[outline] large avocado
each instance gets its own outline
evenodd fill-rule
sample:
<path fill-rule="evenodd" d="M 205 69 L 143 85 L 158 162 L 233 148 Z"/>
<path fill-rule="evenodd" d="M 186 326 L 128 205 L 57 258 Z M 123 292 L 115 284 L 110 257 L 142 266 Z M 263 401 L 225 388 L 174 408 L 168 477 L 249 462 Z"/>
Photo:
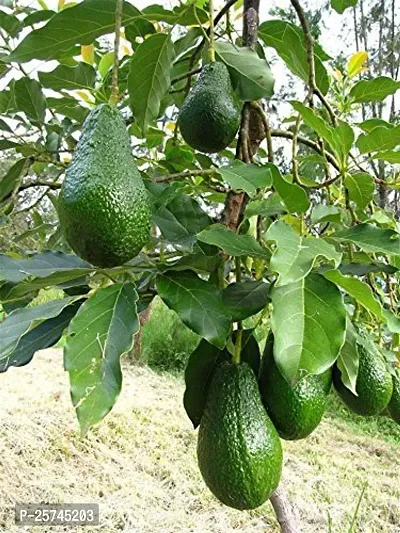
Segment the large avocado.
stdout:
<path fill-rule="evenodd" d="M 240 122 L 240 108 L 234 97 L 230 76 L 227 68 L 222 62 L 214 62 L 205 65 L 197 81 L 185 100 L 180 110 L 178 122 L 182 136 L 188 145 L 197 150 L 207 153 L 216 153 L 226 148 L 233 140 L 238 130 Z"/>
<path fill-rule="evenodd" d="M 263 504 L 276 489 L 281 476 L 282 462 L 282 449 L 279 437 L 263 406 L 254 372 L 247 363 L 235 364 L 224 362 L 216 370 L 212 378 L 208 394 L 206 406 L 200 425 L 197 451 L 200 470 L 208 487 L 219 500 L 226 505 L 240 510 L 253 509 Z"/>
<path fill-rule="evenodd" d="M 76 254 L 96 266 L 105 268 L 121 265 L 136 256 L 149 238 L 151 210 L 147 193 L 131 152 L 130 142 L 123 117 L 115 107 L 107 104 L 102 104 L 93 109 L 84 123 L 81 136 L 63 182 L 58 201 L 58 212 L 61 226 L 67 241 Z"/>
<path fill-rule="evenodd" d="M 354 395 L 348 388 L 344 386 L 340 377 L 340 371 L 336 365 L 333 367 L 333 382 L 336 389 L 341 398 L 348 407 L 355 413 L 366 416 L 371 416 L 379 414 L 387 407 L 392 395 L 393 389 L 392 377 L 387 369 L 383 357 L 377 349 L 368 349 L 362 344 L 358 344 L 359 360 L 359 369 L 356 384 L 356 391 L 358 396 Z"/>
<path fill-rule="evenodd" d="M 292 387 L 283 376 L 276 364 L 273 355 L 273 336 L 271 332 L 268 337 L 264 352 L 260 371 L 259 382 L 262 399 L 265 407 L 280 436 L 288 440 L 295 440 L 307 437 L 319 425 L 326 408 L 327 399 L 332 383 L 332 373 L 330 369 L 319 375 L 307 375 Z"/>
<path fill-rule="evenodd" d="M 400 377 L 398 373 L 396 376 L 393 376 L 393 391 L 391 399 L 388 405 L 388 411 L 393 420 L 399 424 L 400 424 Z"/>

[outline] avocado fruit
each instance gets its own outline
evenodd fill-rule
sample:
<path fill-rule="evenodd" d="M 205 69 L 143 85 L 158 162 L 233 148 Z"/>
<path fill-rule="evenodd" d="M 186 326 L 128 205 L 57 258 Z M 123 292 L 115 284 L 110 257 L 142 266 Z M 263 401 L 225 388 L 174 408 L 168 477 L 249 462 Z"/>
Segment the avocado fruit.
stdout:
<path fill-rule="evenodd" d="M 388 411 L 393 420 L 399 424 L 400 424 L 400 377 L 398 373 L 392 377 L 393 381 L 393 391 L 392 396 L 388 405 Z"/>
<path fill-rule="evenodd" d="M 150 231 L 151 211 L 147 192 L 132 155 L 129 136 L 126 130 L 125 121 L 115 106 L 102 104 L 94 108 L 85 120 L 81 135 L 61 188 L 58 200 L 58 213 L 61 227 L 67 241 L 75 253 L 83 259 L 98 267 L 107 268 L 122 265 L 137 255 L 148 240 Z"/>
<path fill-rule="evenodd" d="M 325 412 L 328 397 L 332 383 L 332 370 L 329 369 L 319 375 L 309 374 L 301 379 L 293 386 L 288 383 L 280 371 L 274 359 L 273 352 L 273 336 L 271 332 L 268 336 L 262 359 L 259 378 L 259 383 L 262 400 L 269 416 L 277 430 L 281 438 L 288 440 L 296 440 L 305 438 L 313 432 L 319 424 Z"/>
<path fill-rule="evenodd" d="M 263 504 L 276 489 L 280 480 L 282 467 L 282 449 L 280 440 L 276 430 L 263 407 L 255 374 L 247 363 L 234 364 L 230 362 L 222 362 L 217 368 L 212 376 L 205 409 L 200 423 L 197 452 L 200 470 L 206 484 L 214 495 L 227 506 L 241 510 L 253 509 Z"/>
<path fill-rule="evenodd" d="M 233 140 L 238 130 L 240 123 L 240 107 L 234 96 L 229 71 L 223 62 L 213 62 L 204 65 L 196 82 L 181 107 L 178 120 L 181 133 L 186 143 L 196 150 L 207 153 L 216 153 L 226 148 Z"/>
<path fill-rule="evenodd" d="M 341 379 L 341 373 L 337 365 L 334 365 L 333 372 L 333 382 L 336 390 L 343 401 L 349 408 L 349 409 L 357 414 L 365 416 L 372 416 L 380 414 L 388 405 L 392 396 L 393 388 L 392 376 L 386 367 L 386 364 L 381 353 L 374 347 L 363 344 L 357 344 L 359 356 L 359 367 L 356 384 L 356 391 L 358 396 L 354 395 L 343 383 Z"/>

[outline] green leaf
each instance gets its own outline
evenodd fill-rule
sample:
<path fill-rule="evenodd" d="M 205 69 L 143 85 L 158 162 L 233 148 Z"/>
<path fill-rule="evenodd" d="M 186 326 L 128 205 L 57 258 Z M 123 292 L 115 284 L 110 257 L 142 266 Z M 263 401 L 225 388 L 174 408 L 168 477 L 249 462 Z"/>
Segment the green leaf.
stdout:
<path fill-rule="evenodd" d="M 27 164 L 27 159 L 20 159 L 15 163 L 1 179 L 0 184 L 0 202 L 3 201 L 15 191 L 21 182 L 26 170 Z M 0 272 L 1 275 L 1 269 Z"/>
<path fill-rule="evenodd" d="M 215 346 L 221 349 L 224 347 L 231 328 L 231 317 L 223 302 L 221 291 L 212 284 L 201 279 L 192 271 L 179 272 L 169 271 L 156 277 L 157 292 L 169 308 L 175 311 L 189 328 Z"/>
<path fill-rule="evenodd" d="M 335 128 L 331 126 L 311 109 L 300 102 L 296 101 L 290 101 L 293 107 L 301 116 L 306 125 L 312 129 L 328 143 L 339 159 L 343 167 L 344 166 L 351 148 L 354 141 L 354 133 L 351 127 L 343 121 L 339 121 L 337 126 Z"/>
<path fill-rule="evenodd" d="M 104 79 L 107 74 L 113 65 L 115 56 L 114 52 L 108 52 L 103 55 L 98 65 L 98 69 L 101 76 Z"/>
<path fill-rule="evenodd" d="M 370 224 L 365 223 L 363 224 L 359 224 L 345 230 L 339 232 L 332 236 L 332 238 L 353 243 L 366 252 L 400 255 L 400 234 L 391 229 L 387 229 L 379 228 Z"/>
<path fill-rule="evenodd" d="M 130 99 L 130 106 L 140 127 L 145 134 L 151 122 L 158 117 L 161 101 L 167 93 L 169 89 L 171 80 L 170 73 L 173 64 L 174 54 L 174 48 L 170 36 L 171 35 L 159 33 L 151 36 L 139 45 L 131 61 L 130 72 L 128 80 L 128 88 Z"/>
<path fill-rule="evenodd" d="M 83 269 L 77 268 L 53 273 L 49 276 L 36 278 L 32 279 L 28 278 L 17 284 L 6 284 L 1 289 L 0 302 L 12 302 L 20 300 L 30 293 L 41 289 L 60 285 L 70 281 L 79 279 L 91 272 L 89 268 Z"/>
<path fill-rule="evenodd" d="M 112 408 L 121 390 L 122 376 L 120 361 L 120 357 L 131 349 L 134 335 L 139 329 L 139 323 L 136 308 L 137 294 L 133 283 L 116 284 L 97 290 L 95 294 L 82 305 L 70 324 L 64 351 L 64 367 L 69 373 L 72 401 L 75 408 L 80 425 L 82 434 L 86 434 L 90 427 L 101 421 Z"/>
<path fill-rule="evenodd" d="M 36 352 L 50 347 L 57 343 L 66 328 L 84 300 L 78 300 L 65 307 L 58 316 L 44 320 L 26 334 L 21 337 L 15 349 L 5 358 L 0 357 L 0 373 L 5 371 L 12 366 L 19 367 L 28 364 L 32 359 Z"/>
<path fill-rule="evenodd" d="M 343 383 L 353 394 L 357 395 L 356 388 L 356 384 L 359 366 L 359 355 L 357 345 L 357 333 L 350 319 L 347 316 L 345 342 L 342 347 L 337 361 L 337 365 L 341 373 L 341 379 Z"/>
<path fill-rule="evenodd" d="M 192 3 L 177 6 L 172 10 L 166 10 L 162 5 L 150 5 L 143 10 L 143 17 L 151 21 L 166 22 L 167 24 L 174 25 L 190 26 L 199 24 L 199 22 L 203 24 L 208 21 L 208 16 L 205 11 L 197 7 Z"/>
<path fill-rule="evenodd" d="M 264 259 L 269 259 L 270 255 L 269 252 L 258 243 L 255 238 L 250 235 L 240 235 L 229 230 L 225 225 L 219 224 L 214 224 L 197 235 L 197 239 L 202 242 L 216 246 L 224 251 L 226 254 L 237 257 L 244 256 L 258 257 Z"/>
<path fill-rule="evenodd" d="M 216 54 L 228 67 L 239 98 L 244 101 L 250 101 L 262 98 L 268 98 L 272 96 L 274 92 L 274 84 L 275 80 L 267 62 L 259 57 L 255 51 L 247 47 L 238 47 L 231 43 L 218 41 L 215 44 Z"/>
<path fill-rule="evenodd" d="M 312 273 L 298 282 L 280 287 L 274 287 L 271 293 L 273 308 L 271 323 L 274 339 L 274 358 L 283 375 L 290 382 L 302 377 L 306 373 L 322 373 L 334 363 L 344 342 L 346 326 L 346 312 L 341 294 L 338 288 L 332 283 L 319 274 Z"/>
<path fill-rule="evenodd" d="M 353 103 L 360 103 L 382 101 L 388 96 L 396 93 L 396 92 L 400 87 L 400 82 L 396 81 L 389 77 L 381 76 L 370 80 L 362 80 L 355 84 L 350 91 L 350 95 L 353 99 Z"/>
<path fill-rule="evenodd" d="M 275 285 L 278 287 L 294 283 L 302 279 L 309 274 L 318 258 L 323 257 L 327 260 L 333 262 L 337 268 L 340 263 L 342 254 L 336 250 L 334 246 L 329 244 L 322 239 L 318 239 L 314 237 L 301 236 L 296 233 L 293 228 L 282 221 L 278 220 L 273 223 L 269 228 L 265 236 L 266 240 L 272 241 L 276 241 L 276 249 L 270 261 L 270 268 L 279 274 L 279 278 Z"/>
<path fill-rule="evenodd" d="M 267 218 L 276 215 L 280 215 L 286 213 L 287 211 L 281 199 L 278 194 L 274 193 L 267 197 L 269 198 L 258 199 L 251 201 L 247 203 L 245 213 L 244 215 L 246 219 L 256 216 L 260 215 Z"/>
<path fill-rule="evenodd" d="M 96 75 L 95 69 L 90 65 L 84 62 L 80 62 L 77 66 L 71 67 L 64 65 L 60 65 L 50 72 L 39 72 L 39 80 L 43 87 L 49 88 L 55 90 L 68 89 L 73 90 L 86 88 L 90 89 L 94 87 Z"/>
<path fill-rule="evenodd" d="M 386 150 L 391 150 L 400 144 L 400 125 L 392 128 L 388 128 L 381 126 L 376 127 L 366 134 L 362 134 L 357 138 L 356 144 L 361 154 Z"/>
<path fill-rule="evenodd" d="M 21 308 L 14 311 L 0 323 L 0 361 L 7 360 L 19 346 L 24 336 L 34 329 L 46 320 L 56 317 L 68 306 L 81 297 L 71 297 L 59 300 L 55 300 L 30 308 Z M 9 363 L 1 363 L 7 365 Z"/>
<path fill-rule="evenodd" d="M 35 254 L 28 258 L 16 259 L 0 253 L 0 280 L 17 283 L 30 277 L 47 278 L 55 274 L 61 274 L 67 271 L 79 269 L 82 274 L 93 270 L 90 264 L 71 254 L 66 254 L 59 252 L 48 251 L 39 254 Z"/>
<path fill-rule="evenodd" d="M 82 107 L 76 99 L 71 97 L 55 98 L 51 97 L 47 97 L 47 104 L 48 108 L 56 112 L 80 123 L 82 123 L 88 114 L 90 109 Z"/>
<path fill-rule="evenodd" d="M 250 194 L 255 192 L 260 188 L 270 187 L 272 184 L 272 178 L 270 170 L 265 167 L 252 164 L 246 164 L 239 160 L 235 160 L 228 166 L 219 167 L 218 172 L 222 177 L 224 181 L 228 183 L 232 189 L 242 190 Z"/>
<path fill-rule="evenodd" d="M 268 296 L 270 285 L 262 281 L 253 281 L 252 280 L 229 284 L 222 292 L 222 296 L 225 306 L 230 312 L 233 321 L 237 321 L 244 320 L 262 310 L 267 304 L 269 300 L 269 296 Z"/>
<path fill-rule="evenodd" d="M 261 24 L 259 28 L 259 35 L 266 45 L 274 48 L 279 55 L 285 62 L 291 72 L 307 83 L 309 78 L 309 72 L 306 43 L 302 30 L 295 25 L 291 23 L 280 20 L 270 20 Z M 319 57 L 316 52 L 314 56 L 316 84 L 323 94 L 327 94 L 329 87 L 329 78 L 326 70 L 320 58 L 320 57 L 324 54 L 319 53 Z M 323 50 L 317 49 L 315 51 L 321 52 Z"/>
<path fill-rule="evenodd" d="M 56 14 L 56 12 L 55 11 L 46 9 L 47 10 L 34 11 L 25 17 L 22 22 L 24 27 L 28 27 L 38 23 L 46 21 Z"/>
<path fill-rule="evenodd" d="M 22 40 L 14 51 L 6 58 L 8 62 L 24 63 L 33 59 L 47 60 L 60 58 L 64 55 L 75 45 L 90 45 L 101 35 L 114 32 L 115 26 L 115 16 L 116 0 L 84 0 L 83 2 L 63 10 L 54 15 L 45 26 L 31 32 Z M 143 20 L 141 12 L 131 4 L 125 1 L 123 2 L 122 27 L 134 22 L 147 26 L 147 21 Z"/>
<path fill-rule="evenodd" d="M 387 151 L 376 153 L 378 154 L 373 155 L 372 159 L 380 159 L 392 164 L 400 164 L 400 151 L 395 151 L 387 150 Z"/>
<path fill-rule="evenodd" d="M 227 350 L 221 350 L 210 344 L 203 338 L 200 343 L 190 356 L 187 365 L 185 372 L 185 381 L 186 387 L 183 401 L 186 412 L 195 429 L 199 426 L 206 404 L 209 385 L 214 371 L 220 359 L 228 358 Z"/>
<path fill-rule="evenodd" d="M 362 130 L 368 133 L 378 126 L 382 126 L 387 128 L 391 128 L 396 127 L 392 124 L 382 119 L 378 118 L 371 118 L 357 124 Z"/>
<path fill-rule="evenodd" d="M 16 81 L 14 86 L 16 106 L 21 111 L 25 113 L 27 117 L 33 124 L 38 125 L 43 124 L 45 119 L 46 105 L 46 101 L 40 83 L 36 80 L 23 77 Z"/>
<path fill-rule="evenodd" d="M 195 236 L 200 231 L 212 223 L 212 219 L 205 213 L 194 199 L 187 195 L 181 193 L 177 196 L 173 197 L 158 207 L 156 204 L 153 214 L 153 220 L 160 230 L 163 237 L 168 241 L 174 244 L 177 244 L 191 250 L 196 240 Z M 159 195 L 157 201 L 159 201 L 162 194 L 166 195 L 170 191 L 174 192 L 174 189 L 170 187 L 152 187 L 152 192 L 157 191 Z"/>
<path fill-rule="evenodd" d="M 330 270 L 323 273 L 324 277 L 325 277 L 340 287 L 379 319 L 382 321 L 386 321 L 381 303 L 376 299 L 370 287 L 365 283 L 357 278 L 344 276 L 342 273 L 337 270 Z"/>
<path fill-rule="evenodd" d="M 17 36 L 21 28 L 21 23 L 18 18 L 14 15 L 5 13 L 4 11 L 0 10 L 0 28 L 4 29 L 9 35 L 13 38 Z"/>
<path fill-rule="evenodd" d="M 287 181 L 281 174 L 275 165 L 269 164 L 268 166 L 271 171 L 273 179 L 273 186 L 285 205 L 289 213 L 304 213 L 309 209 L 310 203 L 307 194 L 303 188 L 297 184 Z"/>
<path fill-rule="evenodd" d="M 331 0 L 331 4 L 332 8 L 340 14 L 344 14 L 342 13 L 348 8 L 357 6 L 358 0 Z"/>
<path fill-rule="evenodd" d="M 350 200 L 356 203 L 359 208 L 363 209 L 372 201 L 375 190 L 375 185 L 374 178 L 369 174 L 364 172 L 360 172 L 355 174 L 346 174 L 345 181 L 345 186 L 348 191 L 349 197 Z"/>
<path fill-rule="evenodd" d="M 311 219 L 311 224 L 314 225 L 320 223 L 331 222 L 341 224 L 341 212 L 340 208 L 336 206 L 330 205 L 317 204 L 313 209 L 310 219 Z"/>

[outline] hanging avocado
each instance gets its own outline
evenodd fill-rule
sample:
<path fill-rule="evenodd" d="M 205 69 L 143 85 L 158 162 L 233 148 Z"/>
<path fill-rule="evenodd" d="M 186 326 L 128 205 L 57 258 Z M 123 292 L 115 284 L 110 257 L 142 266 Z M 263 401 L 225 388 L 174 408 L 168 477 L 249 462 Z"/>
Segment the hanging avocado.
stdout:
<path fill-rule="evenodd" d="M 216 153 L 226 148 L 233 140 L 238 130 L 240 123 L 240 107 L 234 98 L 232 85 L 228 69 L 222 62 L 212 62 L 204 66 L 198 79 L 181 107 L 178 122 L 182 136 L 188 145 L 197 150 L 207 153 Z"/>
<path fill-rule="evenodd" d="M 85 122 L 72 161 L 67 170 L 58 201 L 58 211 L 61 227 L 68 243 L 77 255 L 98 267 L 107 268 L 124 264 L 138 254 L 149 238 L 151 215 L 150 205 L 147 193 L 131 152 L 130 140 L 126 130 L 125 121 L 115 106 L 102 104 L 92 110 Z"/>

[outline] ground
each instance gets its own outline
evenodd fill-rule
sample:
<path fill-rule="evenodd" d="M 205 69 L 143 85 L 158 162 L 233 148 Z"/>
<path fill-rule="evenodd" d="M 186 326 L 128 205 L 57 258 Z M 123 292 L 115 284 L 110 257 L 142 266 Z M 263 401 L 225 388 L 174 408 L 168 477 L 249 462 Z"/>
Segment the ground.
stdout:
<path fill-rule="evenodd" d="M 12 369 L 0 377 L 0 530 L 12 533 L 22 530 L 13 524 L 13 506 L 15 502 L 96 502 L 100 504 L 101 524 L 99 528 L 82 528 L 83 532 L 184 533 L 279 532 L 269 502 L 250 514 L 229 509 L 219 504 L 204 485 L 196 464 L 196 436 L 182 406 L 183 381 L 181 377 L 158 374 L 147 368 L 125 365 L 123 391 L 113 412 L 84 440 L 80 439 L 73 409 L 69 398 L 67 374 L 62 371 L 62 351 L 53 349 L 38 353 L 31 364 L 23 368 Z M 383 439 L 372 436 L 332 413 L 326 419 L 309 439 L 296 443 L 284 442 L 285 458 L 283 483 L 300 513 L 304 533 L 324 532 L 347 533 L 363 486 L 367 483 L 361 504 L 357 525 L 352 531 L 371 533 L 400 533 L 400 454 L 399 433 L 392 439 L 390 433 Z M 60 528 L 42 528 L 29 528 L 30 533 L 64 530 Z"/>

